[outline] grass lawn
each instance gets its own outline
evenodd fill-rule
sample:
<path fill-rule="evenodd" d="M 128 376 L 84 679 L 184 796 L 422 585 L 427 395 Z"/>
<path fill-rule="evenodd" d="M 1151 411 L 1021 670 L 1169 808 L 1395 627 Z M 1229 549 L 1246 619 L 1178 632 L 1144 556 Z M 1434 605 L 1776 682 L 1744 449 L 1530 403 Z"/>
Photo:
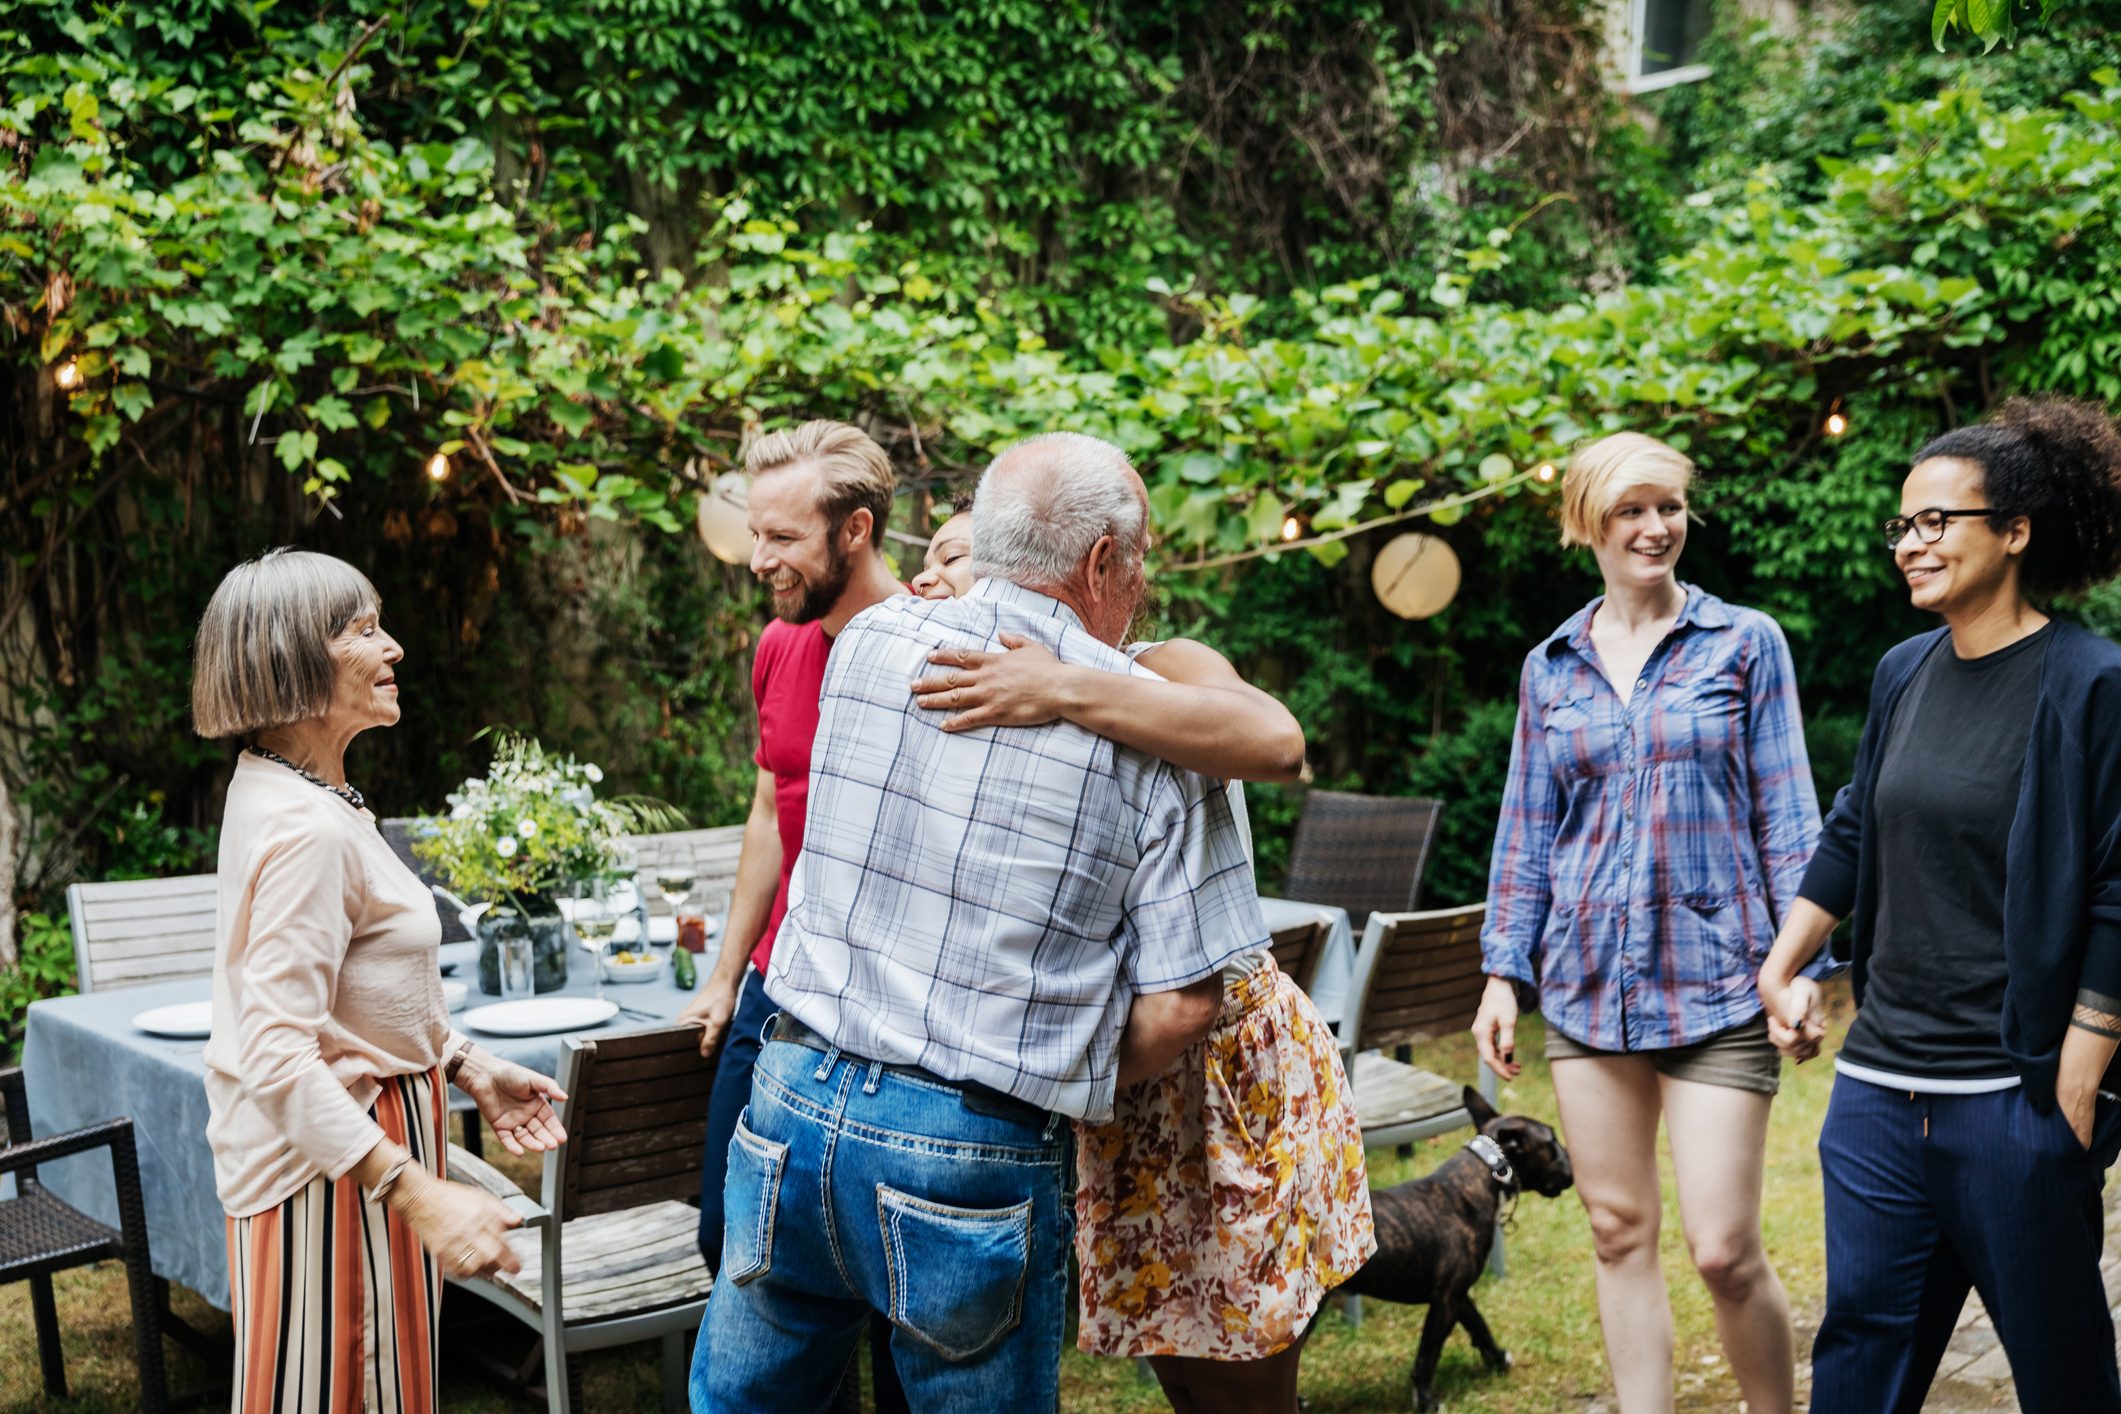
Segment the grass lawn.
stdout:
<path fill-rule="evenodd" d="M 1446 1345 L 1436 1385 L 1437 1396 L 1462 1414 L 1528 1414 L 1581 1409 L 1609 1394 L 1598 1328 L 1587 1219 L 1572 1193 L 1554 1201 L 1525 1197 L 1508 1241 L 1508 1276 L 1475 1289 L 1482 1311 L 1516 1365 L 1507 1376 L 1488 1376 L 1461 1331 Z M 122 1411 L 137 1407 L 123 1269 L 109 1264 L 64 1275 L 55 1281 L 73 1400 L 46 1402 L 41 1393 L 26 1284 L 0 1288 L 0 1410 Z M 1832 1079 L 1828 1063 L 1786 1068 L 1769 1138 L 1764 1221 L 1766 1241 L 1790 1294 L 1800 1331 L 1800 1365 L 1823 1287 L 1821 1209 L 1815 1143 Z M 1311 1414 L 1387 1413 L 1411 1408 L 1407 1381 L 1425 1310 L 1366 1300 L 1360 1330 L 1329 1314 L 1307 1346 L 1301 1387 Z M 1737 1392 L 1717 1347 L 1710 1304 L 1689 1263 L 1671 1200 L 1668 1162 L 1663 1254 L 1675 1314 L 1679 1409 L 1728 1411 L 1740 1407 Z M 1074 1412 L 1165 1409 L 1155 1385 L 1138 1378 L 1133 1363 L 1084 1357 L 1070 1349 L 1063 1363 L 1063 1408 Z M 585 1362 L 587 1408 L 595 1412 L 656 1409 L 657 1351 L 647 1345 L 591 1354 Z M 1502 1109 L 1557 1122 L 1536 1019 L 1530 1019 L 1519 1037 L 1525 1072 L 1502 1092 Z M 1424 1142 L 1407 1161 L 1383 1150 L 1370 1154 L 1372 1185 L 1387 1186 L 1428 1171 L 1458 1151 L 1464 1132 Z M 444 1408 L 474 1414 L 524 1408 L 448 1366 L 446 1325 Z M 1416 1059 L 1445 1075 L 1473 1077 L 1475 1060 L 1469 1036 L 1425 1047 Z M 193 1293 L 177 1291 L 177 1311 L 204 1329 L 221 1316 Z M 171 1348 L 172 1378 L 180 1390 L 198 1383 L 207 1372 L 192 1358 Z M 1845 989 L 1838 991 L 1831 1048 L 1848 1020 Z M 530 1168 L 517 1164 L 516 1178 L 535 1193 Z"/>

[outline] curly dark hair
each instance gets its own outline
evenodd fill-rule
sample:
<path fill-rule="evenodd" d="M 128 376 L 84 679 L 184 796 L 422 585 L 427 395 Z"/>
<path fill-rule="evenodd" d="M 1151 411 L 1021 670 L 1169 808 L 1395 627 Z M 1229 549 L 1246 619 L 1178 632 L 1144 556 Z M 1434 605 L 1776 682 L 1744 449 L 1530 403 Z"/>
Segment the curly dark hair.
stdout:
<path fill-rule="evenodd" d="M 968 513 L 972 510 L 976 494 L 971 490 L 965 490 L 955 494 L 951 502 L 951 515 Z"/>
<path fill-rule="evenodd" d="M 2095 401 L 2045 396 L 2009 398 L 1986 423 L 1950 431 L 1926 443 L 1913 459 L 1956 458 L 1980 465 L 1989 504 L 2008 512 L 1990 519 L 1999 532 L 2016 516 L 2028 516 L 2032 530 L 2021 568 L 2021 585 L 2029 597 L 2077 593 L 2121 574 L 2121 428 L 2104 405 Z"/>

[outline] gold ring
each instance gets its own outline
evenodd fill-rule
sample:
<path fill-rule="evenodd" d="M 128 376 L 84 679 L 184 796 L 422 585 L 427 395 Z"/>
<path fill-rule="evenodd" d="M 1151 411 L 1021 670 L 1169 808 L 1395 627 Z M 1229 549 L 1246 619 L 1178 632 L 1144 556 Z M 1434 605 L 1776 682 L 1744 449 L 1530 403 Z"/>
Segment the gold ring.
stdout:
<path fill-rule="evenodd" d="M 476 1258 L 477 1254 L 475 1246 L 468 1246 L 460 1258 L 460 1265 L 468 1270 L 475 1269 L 477 1264 Z"/>

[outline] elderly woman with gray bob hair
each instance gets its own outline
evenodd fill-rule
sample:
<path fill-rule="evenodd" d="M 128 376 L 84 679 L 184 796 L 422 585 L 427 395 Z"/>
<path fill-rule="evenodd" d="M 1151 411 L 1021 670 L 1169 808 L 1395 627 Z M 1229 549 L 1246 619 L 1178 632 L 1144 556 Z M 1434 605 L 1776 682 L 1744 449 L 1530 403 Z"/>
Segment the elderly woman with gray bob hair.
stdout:
<path fill-rule="evenodd" d="M 217 589 L 199 626 L 192 708 L 201 735 L 246 741 L 229 788 L 221 833 L 212 1033 L 205 1052 L 217 1190 L 227 1214 L 233 1314 L 238 1340 L 233 1407 L 246 1411 L 426 1411 L 438 1407 L 435 1355 L 441 1266 L 458 1275 L 520 1269 L 504 1237 L 519 1219 L 486 1193 L 443 1181 L 447 1082 L 466 1091 L 512 1153 L 552 1149 L 566 1138 L 549 1101 L 564 1098 L 552 1080 L 487 1054 L 450 1029 L 438 969 L 439 924 L 425 889 L 389 849 L 343 766 L 346 747 L 361 731 L 397 723 L 401 647 L 381 627 L 378 594 L 358 569 L 325 554 L 279 549 L 232 569 Z"/>

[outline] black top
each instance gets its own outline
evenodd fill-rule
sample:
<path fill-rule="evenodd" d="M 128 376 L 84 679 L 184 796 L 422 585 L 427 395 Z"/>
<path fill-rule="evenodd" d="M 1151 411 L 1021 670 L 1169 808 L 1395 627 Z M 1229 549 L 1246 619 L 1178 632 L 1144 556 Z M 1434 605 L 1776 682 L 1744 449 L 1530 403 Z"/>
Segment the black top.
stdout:
<path fill-rule="evenodd" d="M 1983 1079 L 2015 1076 L 2000 1033 L 2008 971 L 2004 935 L 2007 842 L 2016 813 L 2028 745 L 2052 623 L 2013 644 L 1977 659 L 1961 660 L 1946 645 L 1928 656 L 1911 679 L 1886 728 L 1873 799 L 1878 853 L 1878 905 L 1866 996 L 1840 1053 L 1849 1061 L 1898 1074 L 1945 1079 Z"/>

